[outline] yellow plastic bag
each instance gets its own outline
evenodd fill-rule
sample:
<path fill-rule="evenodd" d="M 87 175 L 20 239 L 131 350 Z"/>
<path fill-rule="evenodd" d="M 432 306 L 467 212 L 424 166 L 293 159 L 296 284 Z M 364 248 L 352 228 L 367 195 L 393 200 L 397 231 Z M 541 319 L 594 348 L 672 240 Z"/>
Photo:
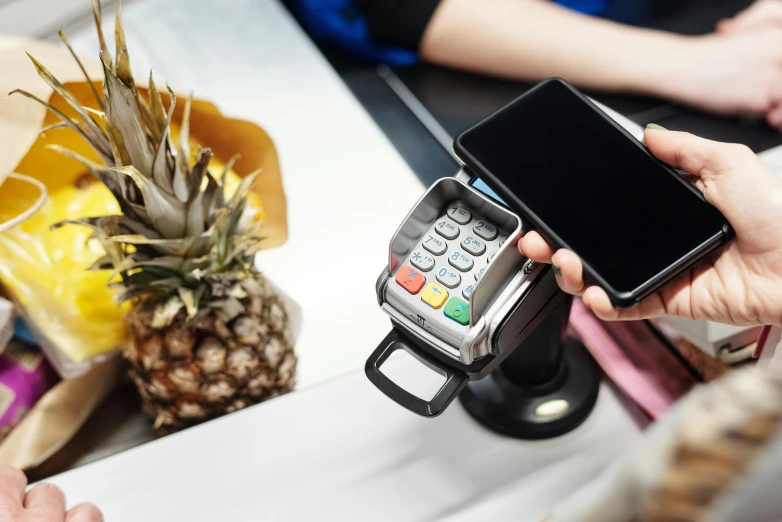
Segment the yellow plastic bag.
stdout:
<path fill-rule="evenodd" d="M 102 185 L 91 183 L 87 188 L 66 187 L 56 190 L 38 213 L 26 222 L 0 235 L 0 279 L 20 306 L 33 331 L 45 339 L 46 352 L 63 374 L 69 375 L 82 373 L 67 362 L 78 363 L 121 345 L 124 335 L 122 327 L 122 309 L 112 302 L 112 294 L 107 287 L 107 273 L 86 270 L 101 254 L 100 247 L 88 241 L 90 230 L 74 226 L 52 231 L 48 227 L 66 216 L 85 216 L 112 214 L 118 211 L 116 202 Z M 26 202 L 25 193 L 10 181 L 0 187 L 0 201 L 8 200 L 13 193 L 15 202 Z M 7 206 L 0 209 L 0 220 L 6 219 Z"/>

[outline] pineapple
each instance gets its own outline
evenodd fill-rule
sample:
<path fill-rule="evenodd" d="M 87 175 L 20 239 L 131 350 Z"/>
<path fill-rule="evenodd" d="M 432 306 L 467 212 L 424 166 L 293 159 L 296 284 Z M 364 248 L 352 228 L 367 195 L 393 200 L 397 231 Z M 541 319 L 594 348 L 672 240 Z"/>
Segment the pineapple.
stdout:
<path fill-rule="evenodd" d="M 106 254 L 91 267 L 96 270 L 112 270 L 109 280 L 117 301 L 132 303 L 127 319 L 130 340 L 123 352 L 147 413 L 153 417 L 155 428 L 164 434 L 293 390 L 296 362 L 289 319 L 279 296 L 252 262 L 260 240 L 261 212 L 247 200 L 257 172 L 244 178 L 231 194 L 225 182 L 236 158 L 230 159 L 219 174 L 209 170 L 212 151 L 203 147 L 191 155 L 189 137 L 190 98 L 186 101 L 177 147 L 169 131 L 177 96 L 169 89 L 171 102 L 167 110 L 150 74 L 148 100 L 141 95 L 133 80 L 118 4 L 115 26 L 116 56 L 111 58 L 101 27 L 100 1 L 92 0 L 104 71 L 103 97 L 93 88 L 99 110 L 84 108 L 42 64 L 30 57 L 40 76 L 73 107 L 79 118 L 70 118 L 26 91 L 14 91 L 45 105 L 62 119 L 59 126 L 71 129 L 87 141 L 104 163 L 100 165 L 63 148 L 57 150 L 83 163 L 90 173 L 105 185 L 117 201 L 121 214 L 68 220 L 55 225 L 76 224 L 89 227 Z M 82 68 L 65 35 L 59 35 Z"/>

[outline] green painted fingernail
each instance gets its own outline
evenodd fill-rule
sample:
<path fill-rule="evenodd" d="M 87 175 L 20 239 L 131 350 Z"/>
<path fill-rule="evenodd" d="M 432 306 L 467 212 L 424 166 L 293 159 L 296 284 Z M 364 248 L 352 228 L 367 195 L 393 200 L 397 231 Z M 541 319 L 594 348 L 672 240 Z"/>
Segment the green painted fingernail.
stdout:
<path fill-rule="evenodd" d="M 667 131 L 668 129 L 664 127 L 654 123 L 649 123 L 646 127 L 647 129 L 654 130 Z"/>
<path fill-rule="evenodd" d="M 552 262 L 552 269 L 555 275 L 557 276 L 561 276 L 561 270 L 559 266 Z"/>

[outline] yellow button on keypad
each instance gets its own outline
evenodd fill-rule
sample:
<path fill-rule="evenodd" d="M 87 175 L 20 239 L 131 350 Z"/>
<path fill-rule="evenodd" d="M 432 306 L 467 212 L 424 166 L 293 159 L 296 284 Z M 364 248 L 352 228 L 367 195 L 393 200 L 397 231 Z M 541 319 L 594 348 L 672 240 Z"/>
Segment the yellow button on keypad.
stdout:
<path fill-rule="evenodd" d="M 447 300 L 449 296 L 448 292 L 444 287 L 434 283 L 429 283 L 422 292 L 421 297 L 424 302 L 435 309 L 441 308 Z"/>

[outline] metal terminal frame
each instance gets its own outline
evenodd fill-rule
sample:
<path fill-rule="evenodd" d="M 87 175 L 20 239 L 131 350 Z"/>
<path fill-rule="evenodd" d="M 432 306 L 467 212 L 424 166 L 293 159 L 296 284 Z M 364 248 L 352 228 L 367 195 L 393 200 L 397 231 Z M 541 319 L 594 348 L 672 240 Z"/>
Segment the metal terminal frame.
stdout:
<path fill-rule="evenodd" d="M 455 177 L 443 178 L 434 183 L 419 200 L 405 218 L 390 242 L 388 264 L 377 280 L 376 289 L 378 303 L 394 322 L 421 343 L 433 347 L 450 358 L 468 366 L 487 355 L 501 355 L 502 348 L 494 342 L 496 334 L 525 295 L 535 278 L 540 277 L 541 267 L 525 264 L 528 260 L 518 252 L 517 244 L 522 234 L 523 225 L 518 216 L 467 184 L 471 176 L 461 169 Z M 388 284 L 400 264 L 415 247 L 423 234 L 431 227 L 441 214 L 443 208 L 457 200 L 493 221 L 509 237 L 498 252 L 474 290 L 470 302 L 470 322 L 468 330 L 459 344 L 452 344 L 422 328 L 395 305 L 393 296 L 387 295 Z"/>

